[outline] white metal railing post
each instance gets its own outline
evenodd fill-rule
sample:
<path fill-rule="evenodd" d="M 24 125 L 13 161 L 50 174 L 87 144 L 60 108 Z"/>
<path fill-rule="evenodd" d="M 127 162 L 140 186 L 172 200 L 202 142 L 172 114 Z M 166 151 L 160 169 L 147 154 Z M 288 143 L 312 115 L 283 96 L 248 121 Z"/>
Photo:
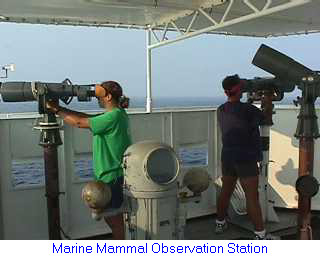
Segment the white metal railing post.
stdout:
<path fill-rule="evenodd" d="M 148 47 L 151 45 L 151 29 L 149 28 L 146 32 L 146 40 L 147 48 L 146 46 L 147 54 L 147 92 L 146 107 L 146 111 L 147 113 L 151 113 L 152 111 L 152 57 L 152 49 Z"/>

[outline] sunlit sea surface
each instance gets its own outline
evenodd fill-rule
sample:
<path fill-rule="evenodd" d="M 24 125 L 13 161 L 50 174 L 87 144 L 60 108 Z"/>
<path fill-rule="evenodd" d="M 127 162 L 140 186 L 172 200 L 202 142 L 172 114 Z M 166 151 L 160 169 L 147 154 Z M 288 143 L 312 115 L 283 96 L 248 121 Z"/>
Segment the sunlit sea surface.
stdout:
<path fill-rule="evenodd" d="M 42 158 L 37 158 L 35 159 L 31 159 L 27 161 L 13 161 L 12 166 L 12 183 L 14 187 L 33 185 L 44 185 L 44 164 Z M 153 103 L 155 108 L 187 107 L 201 106 L 202 107 L 216 107 L 224 102 L 225 98 L 163 98 L 154 99 Z M 183 166 L 187 166 L 187 167 L 207 165 L 207 145 L 200 145 L 196 147 L 186 148 L 181 148 L 178 153 L 179 158 Z M 79 180 L 87 180 L 93 178 L 92 161 L 91 155 L 86 155 L 77 158 L 74 162 L 75 168 L 75 173 Z M 0 102 L 0 113 L 34 112 L 37 112 L 37 105 L 35 102 L 17 103 L 6 103 Z M 76 101 L 67 106 L 78 111 L 85 110 L 99 111 L 98 105 L 96 101 L 80 103 Z M 130 102 L 130 109 L 137 109 L 145 107 L 145 99 L 141 98 L 132 98 Z"/>
<path fill-rule="evenodd" d="M 44 185 L 44 166 L 43 159 L 39 158 L 35 158 L 27 161 L 12 161 L 12 185 L 17 188 L 32 185 Z M 206 98 L 160 98 L 153 101 L 155 108 L 184 107 L 200 106 L 203 107 L 214 107 L 222 103 L 224 99 Z M 181 148 L 178 154 L 181 161 L 184 166 L 196 166 L 207 165 L 207 145 L 202 145 L 192 148 Z M 92 160 L 91 155 L 86 155 L 77 158 L 74 162 L 76 176 L 81 180 L 87 180 L 93 178 Z M 15 103 L 6 103 L 0 102 L 0 113 L 37 112 L 37 105 L 35 102 Z M 99 111 L 98 105 L 96 101 L 88 102 L 80 102 L 74 101 L 68 107 L 72 109 L 79 110 L 86 110 Z M 137 109 L 145 107 L 145 99 L 139 98 L 134 98 L 130 100 L 130 109 Z"/>

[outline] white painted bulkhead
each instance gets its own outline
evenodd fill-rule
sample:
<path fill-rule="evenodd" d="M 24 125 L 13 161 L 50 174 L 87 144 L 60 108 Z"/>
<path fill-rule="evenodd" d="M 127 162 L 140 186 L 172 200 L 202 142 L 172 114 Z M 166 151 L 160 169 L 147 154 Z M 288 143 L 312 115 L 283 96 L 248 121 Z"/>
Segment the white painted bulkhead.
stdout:
<path fill-rule="evenodd" d="M 0 125 L 1 142 L 0 149 L 0 239 L 48 239 L 46 202 L 44 185 L 39 184 L 14 187 L 12 181 L 12 163 L 32 162 L 32 159 L 41 159 L 43 154 L 42 147 L 38 146 L 39 132 L 32 129 L 37 114 L 1 114 Z M 130 113 L 131 131 L 134 142 L 145 140 L 155 140 L 169 144 L 178 152 L 181 148 L 204 147 L 208 148 L 207 165 L 202 167 L 208 171 L 213 180 L 220 174 L 220 154 L 221 146 L 216 119 L 216 109 L 181 109 L 179 110 L 163 110 L 148 114 L 136 112 Z M 106 233 L 106 223 L 92 220 L 88 210 L 81 199 L 81 189 L 87 180 L 79 178 L 75 173 L 74 160 L 91 156 L 91 136 L 90 131 L 64 126 L 61 133 L 64 144 L 59 147 L 59 169 L 60 191 L 65 193 L 60 196 L 61 212 L 61 224 L 64 231 L 72 238 L 81 238 Z M 297 195 L 294 186 L 298 173 L 298 140 L 293 137 L 297 122 L 298 109 L 293 107 L 277 109 L 271 133 L 269 180 L 272 188 L 276 207 L 293 208 L 297 206 Z M 189 218 L 215 213 L 216 201 L 215 187 L 212 182 L 209 190 L 203 193 L 203 199 L 200 204 L 190 203 L 188 215 Z M 320 181 L 320 172 L 319 141 L 317 140 L 315 146 L 314 176 Z M 313 200 L 312 209 L 320 211 L 320 198 L 319 193 Z M 180 181 L 187 168 L 182 166 Z"/>

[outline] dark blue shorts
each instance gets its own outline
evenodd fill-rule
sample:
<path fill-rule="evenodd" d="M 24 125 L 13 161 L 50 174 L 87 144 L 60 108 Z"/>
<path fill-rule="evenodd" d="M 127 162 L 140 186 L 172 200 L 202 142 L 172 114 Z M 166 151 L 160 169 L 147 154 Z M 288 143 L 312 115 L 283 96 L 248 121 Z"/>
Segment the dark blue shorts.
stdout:
<path fill-rule="evenodd" d="M 258 166 L 256 161 L 240 162 L 224 162 L 223 160 L 222 165 L 222 172 L 223 176 L 230 176 L 242 178 L 251 177 L 259 175 L 259 171 Z"/>
<path fill-rule="evenodd" d="M 107 208 L 118 208 L 122 205 L 123 201 L 123 181 L 124 183 L 123 175 L 122 177 L 118 177 L 115 182 L 108 183 L 108 184 L 111 189 L 112 195 L 110 203 L 107 206 Z"/>

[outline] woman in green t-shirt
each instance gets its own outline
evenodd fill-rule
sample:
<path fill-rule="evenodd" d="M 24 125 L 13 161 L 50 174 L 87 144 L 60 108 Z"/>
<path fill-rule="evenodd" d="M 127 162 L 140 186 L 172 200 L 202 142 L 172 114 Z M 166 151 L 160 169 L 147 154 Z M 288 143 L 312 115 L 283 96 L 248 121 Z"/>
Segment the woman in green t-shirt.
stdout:
<path fill-rule="evenodd" d="M 96 94 L 100 107 L 104 108 L 106 112 L 94 116 L 79 112 L 74 111 L 61 107 L 56 102 L 49 102 L 46 107 L 51 111 L 63 118 L 64 122 L 78 128 L 86 128 L 90 129 L 93 135 L 93 155 L 94 175 L 96 180 L 106 183 L 111 187 L 112 195 L 111 201 L 108 207 L 114 208 L 118 208 L 122 205 L 123 199 L 122 187 L 123 183 L 123 175 L 122 162 L 123 154 L 127 148 L 131 143 L 128 115 L 124 109 L 129 107 L 129 99 L 123 95 L 121 86 L 116 81 L 106 81 L 101 84 L 96 86 Z M 114 239 L 124 239 L 124 226 L 122 213 L 116 216 L 104 218 L 111 228 Z"/>

